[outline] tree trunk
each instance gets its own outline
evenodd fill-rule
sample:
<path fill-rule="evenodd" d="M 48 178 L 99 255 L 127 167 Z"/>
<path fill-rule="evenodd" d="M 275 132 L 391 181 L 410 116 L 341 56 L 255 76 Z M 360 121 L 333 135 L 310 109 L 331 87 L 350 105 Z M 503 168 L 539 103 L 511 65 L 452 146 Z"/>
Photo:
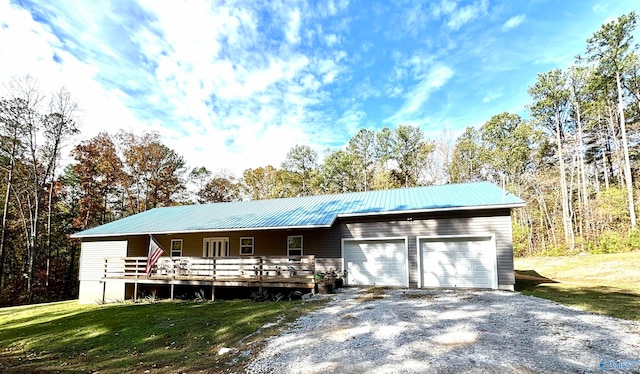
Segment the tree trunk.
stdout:
<path fill-rule="evenodd" d="M 5 197 L 3 207 L 2 226 L 0 236 L 0 289 L 2 289 L 4 284 L 4 268 L 6 253 L 5 245 L 6 237 L 6 232 L 8 213 L 11 190 L 13 189 L 13 180 L 14 174 L 15 156 L 18 144 L 18 128 L 14 127 L 13 140 L 10 157 Z"/>
<path fill-rule="evenodd" d="M 587 188 L 588 180 L 586 175 L 584 155 L 584 150 L 583 133 L 581 119 L 581 110 L 580 103 L 577 99 L 575 103 L 578 129 L 578 160 L 579 164 L 582 193 L 583 211 L 582 213 L 583 225 L 586 232 L 588 234 L 590 224 L 588 219 L 590 216 L 590 208 Z"/>
<path fill-rule="evenodd" d="M 553 221 L 550 216 L 544 197 L 542 189 L 540 186 L 536 186 L 536 194 L 538 198 L 540 209 L 543 214 L 541 214 L 541 220 L 547 222 L 549 229 L 550 238 L 555 246 L 557 246 L 557 238 L 555 233 L 555 229 Z M 545 226 L 544 223 L 541 228 Z M 540 236 L 544 237 L 544 234 Z"/>
<path fill-rule="evenodd" d="M 616 135 L 615 127 L 614 110 L 613 112 L 609 106 L 609 125 L 611 133 L 611 139 L 613 140 L 613 144 L 615 149 L 613 152 L 615 157 L 615 161 L 619 169 L 623 169 L 623 167 L 620 152 L 620 146 L 618 143 L 618 139 Z M 624 183 L 623 182 L 623 177 L 622 173 L 618 172 L 617 177 L 619 186 L 622 187 Z M 610 160 L 609 164 L 611 169 L 612 178 L 615 177 L 615 170 L 613 161 Z"/>
<path fill-rule="evenodd" d="M 557 111 L 555 114 L 556 126 L 556 138 L 558 149 L 559 160 L 560 178 L 561 200 L 564 235 L 565 243 L 570 245 L 570 249 L 573 250 L 574 244 L 571 238 L 573 230 L 569 209 L 569 205 L 567 188 L 566 177 L 566 173 L 564 161 L 564 155 L 561 136 L 560 115 Z"/>
<path fill-rule="evenodd" d="M 580 237 L 583 237 L 584 233 L 584 219 L 586 218 L 583 212 L 580 212 L 582 208 L 579 206 L 577 207 L 572 204 L 574 189 L 576 194 L 578 205 L 581 203 L 583 198 L 581 188 L 581 182 L 579 158 L 579 151 L 575 151 L 572 158 L 570 182 L 568 190 L 569 190 L 570 212 L 574 229 L 572 236 L 572 242 L 575 242 L 575 230 L 577 230 Z M 576 214 L 576 208 L 578 208 L 579 212 Z"/>
<path fill-rule="evenodd" d="M 75 242 L 71 242 L 69 245 L 69 263 L 67 269 L 64 285 L 64 292 L 65 296 L 76 296 L 71 293 L 74 291 L 75 287 L 72 287 L 77 280 L 76 263 L 75 264 L 77 247 Z"/>
<path fill-rule="evenodd" d="M 576 216 L 573 204 L 571 202 L 573 201 L 574 181 L 574 176 L 577 174 L 576 169 L 576 155 L 574 154 L 572 158 L 571 164 L 569 185 L 567 188 L 567 204 L 569 211 L 569 219 L 571 223 L 570 241 L 571 245 L 571 251 L 575 250 L 575 227 L 577 223 Z M 578 200 L 580 199 L 579 192 L 578 194 Z"/>
<path fill-rule="evenodd" d="M 601 132 L 600 134 L 601 146 L 602 146 L 601 150 L 602 154 L 603 166 L 603 174 L 605 186 L 605 189 L 609 190 L 609 169 L 607 163 L 607 148 L 605 140 Z"/>
<path fill-rule="evenodd" d="M 4 285 L 4 268 L 6 253 L 5 244 L 6 236 L 7 218 L 9 205 L 10 193 L 12 188 L 13 176 L 13 159 L 10 165 L 3 208 L 2 224 L 0 236 L 0 289 L 2 289 Z"/>
<path fill-rule="evenodd" d="M 34 269 L 37 245 L 37 236 L 40 204 L 39 203 L 39 195 L 36 184 L 34 191 L 34 195 L 33 210 L 30 214 L 30 237 L 28 241 L 28 256 L 27 279 L 28 280 L 27 289 L 29 296 L 29 303 L 31 303 L 33 299 L 33 287 Z"/>
<path fill-rule="evenodd" d="M 51 226 L 52 208 L 53 186 L 53 180 L 50 184 L 48 199 L 47 224 L 47 234 L 46 245 L 47 249 L 46 268 L 46 272 L 45 285 L 48 290 L 49 284 L 50 273 L 51 255 Z"/>
<path fill-rule="evenodd" d="M 38 236 L 38 225 L 40 214 L 40 190 L 41 184 L 39 183 L 38 172 L 38 162 L 36 158 L 36 151 L 32 149 L 32 159 L 33 165 L 31 165 L 33 174 L 32 196 L 34 200 L 32 204 L 29 204 L 30 212 L 30 238 L 28 241 L 28 255 L 27 278 L 28 282 L 27 289 L 29 296 L 29 303 L 31 303 L 33 298 L 33 288 L 34 268 L 36 255 Z"/>
<path fill-rule="evenodd" d="M 622 141 L 622 145 L 624 157 L 624 170 L 626 186 L 627 187 L 628 203 L 631 229 L 636 229 L 636 218 L 633 191 L 633 185 L 631 171 L 627 137 L 622 95 L 621 85 L 619 73 L 616 71 L 616 78 L 618 98 L 618 104 L 620 124 Z"/>

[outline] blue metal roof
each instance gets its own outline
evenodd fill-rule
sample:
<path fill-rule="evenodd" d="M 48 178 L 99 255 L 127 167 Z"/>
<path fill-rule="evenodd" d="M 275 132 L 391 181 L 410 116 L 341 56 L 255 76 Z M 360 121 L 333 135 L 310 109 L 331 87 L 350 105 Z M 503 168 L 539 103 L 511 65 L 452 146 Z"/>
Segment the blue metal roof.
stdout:
<path fill-rule="evenodd" d="M 457 184 L 339 194 L 264 200 L 166 207 L 153 209 L 74 234 L 73 238 L 145 234 L 159 234 L 174 233 L 292 228 L 330 227 L 337 217 L 451 210 L 479 209 L 505 207 L 512 208 L 524 205 L 524 201 L 512 194 L 503 190 L 488 182 Z"/>

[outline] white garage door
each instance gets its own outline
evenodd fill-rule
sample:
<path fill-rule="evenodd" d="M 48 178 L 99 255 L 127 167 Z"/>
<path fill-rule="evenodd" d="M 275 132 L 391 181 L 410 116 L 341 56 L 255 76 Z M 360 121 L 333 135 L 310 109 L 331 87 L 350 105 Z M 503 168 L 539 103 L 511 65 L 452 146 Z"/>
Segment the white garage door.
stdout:
<path fill-rule="evenodd" d="M 408 264 L 407 245 L 406 238 L 394 238 L 392 239 L 359 239 L 355 240 L 347 239 L 343 240 L 343 256 L 345 264 L 345 268 L 348 272 L 347 281 L 347 285 L 373 285 L 396 286 L 408 287 Z"/>
<path fill-rule="evenodd" d="M 466 237 L 462 238 L 419 238 L 421 257 L 422 279 L 421 286 L 426 287 L 458 287 L 481 288 L 497 288 L 497 270 L 495 242 L 491 237 Z"/>

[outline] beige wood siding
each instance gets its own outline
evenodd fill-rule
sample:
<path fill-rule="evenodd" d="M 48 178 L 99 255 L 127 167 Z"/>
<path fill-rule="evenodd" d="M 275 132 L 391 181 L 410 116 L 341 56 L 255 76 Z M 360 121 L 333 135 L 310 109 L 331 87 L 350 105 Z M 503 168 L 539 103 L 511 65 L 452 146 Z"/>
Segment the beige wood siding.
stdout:
<path fill-rule="evenodd" d="M 331 235 L 331 229 L 280 230 L 267 230 L 223 232 L 180 234 L 153 235 L 157 242 L 165 251 L 165 256 L 170 255 L 170 244 L 172 239 L 183 239 L 183 257 L 203 257 L 203 244 L 204 238 L 229 237 L 230 256 L 240 256 L 240 237 L 254 237 L 254 255 L 259 256 L 269 255 L 274 256 L 287 256 L 287 236 L 298 235 L 303 235 L 303 255 L 322 255 L 322 250 L 326 247 L 325 242 L 327 234 Z M 146 256 L 148 249 L 148 236 L 140 236 L 130 242 L 129 256 Z M 338 239 L 336 247 L 329 257 L 340 257 L 340 239 Z"/>
<path fill-rule="evenodd" d="M 125 237 L 129 244 L 127 256 L 130 257 L 139 257 L 148 255 L 149 236 L 147 234 L 143 236 L 131 236 Z M 170 250 L 170 247 L 166 247 L 167 250 Z"/>
<path fill-rule="evenodd" d="M 343 270 L 343 263 L 342 258 L 330 258 L 316 257 L 315 261 L 316 267 L 316 272 L 326 272 L 333 269 L 334 270 L 339 271 Z"/>

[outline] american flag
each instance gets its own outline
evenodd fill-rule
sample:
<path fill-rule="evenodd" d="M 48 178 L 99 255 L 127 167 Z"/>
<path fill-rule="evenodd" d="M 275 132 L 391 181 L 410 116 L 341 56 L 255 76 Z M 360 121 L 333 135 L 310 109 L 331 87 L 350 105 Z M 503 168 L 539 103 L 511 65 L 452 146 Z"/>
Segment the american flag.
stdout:
<path fill-rule="evenodd" d="M 145 272 L 148 279 L 151 275 L 153 268 L 158 260 L 162 255 L 165 252 L 150 234 L 149 242 L 149 246 L 147 262 Z"/>

